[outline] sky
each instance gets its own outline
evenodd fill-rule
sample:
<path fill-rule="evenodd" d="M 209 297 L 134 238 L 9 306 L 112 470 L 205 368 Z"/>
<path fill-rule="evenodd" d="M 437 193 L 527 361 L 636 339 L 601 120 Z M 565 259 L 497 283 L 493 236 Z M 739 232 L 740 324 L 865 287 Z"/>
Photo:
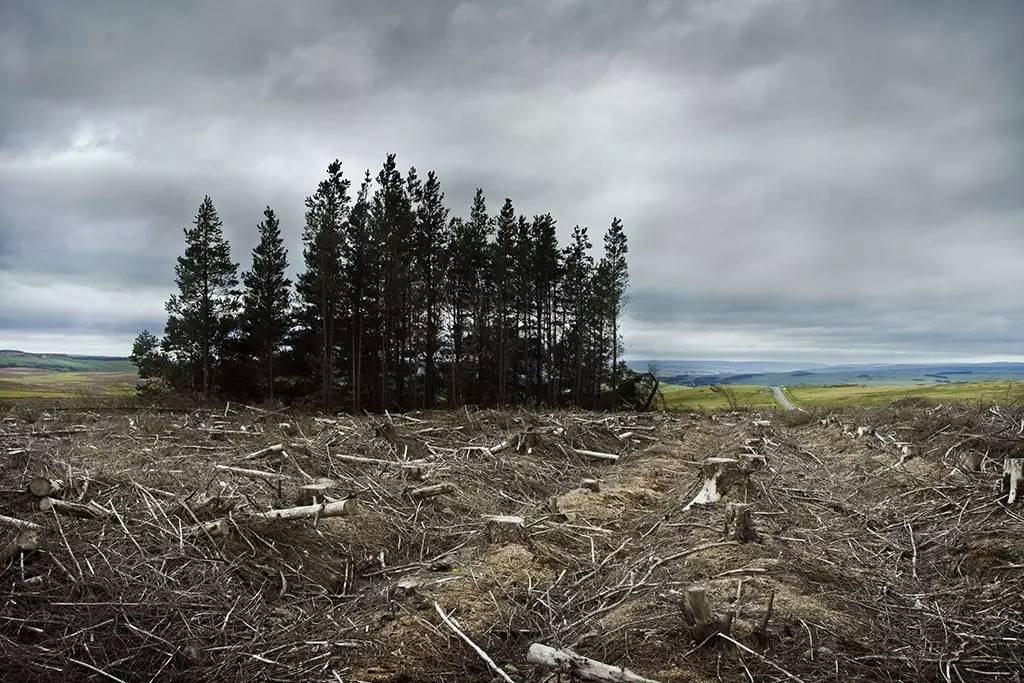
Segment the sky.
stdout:
<path fill-rule="evenodd" d="M 0 2 L 0 349 L 125 355 L 141 328 L 161 332 L 183 234 L 205 193 L 213 196 L 236 259 L 245 269 L 265 204 L 281 216 L 293 271 L 301 267 L 302 203 L 335 157 L 354 181 L 395 152 L 401 166 L 437 171 L 453 215 L 465 215 L 475 187 L 483 188 L 492 211 L 508 196 L 527 215 L 551 211 L 564 238 L 575 224 L 587 226 L 596 243 L 614 216 L 621 217 L 630 240 L 631 285 L 622 328 L 628 357 L 804 360 L 820 362 L 1024 359 L 1024 3 L 890 0 L 541 0 L 522 2 L 354 2 L 251 0 L 181 2 L 4 0 Z"/>

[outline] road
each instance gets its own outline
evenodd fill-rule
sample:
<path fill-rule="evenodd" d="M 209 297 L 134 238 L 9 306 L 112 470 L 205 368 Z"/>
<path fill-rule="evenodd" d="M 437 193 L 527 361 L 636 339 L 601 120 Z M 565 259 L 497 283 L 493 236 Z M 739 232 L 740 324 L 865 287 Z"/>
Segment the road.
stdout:
<path fill-rule="evenodd" d="M 780 386 L 772 386 L 771 390 L 775 399 L 784 410 L 799 410 L 798 406 L 791 401 Z"/>

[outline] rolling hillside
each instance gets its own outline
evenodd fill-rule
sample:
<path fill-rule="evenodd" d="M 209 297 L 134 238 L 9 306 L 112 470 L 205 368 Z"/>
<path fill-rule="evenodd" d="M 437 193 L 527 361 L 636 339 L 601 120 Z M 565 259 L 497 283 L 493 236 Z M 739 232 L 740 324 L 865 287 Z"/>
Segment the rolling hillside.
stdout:
<path fill-rule="evenodd" d="M 135 373 L 136 369 L 127 358 L 98 356 L 32 353 L 15 350 L 0 350 L 0 368 L 23 368 L 73 372 L 91 372 Z"/>

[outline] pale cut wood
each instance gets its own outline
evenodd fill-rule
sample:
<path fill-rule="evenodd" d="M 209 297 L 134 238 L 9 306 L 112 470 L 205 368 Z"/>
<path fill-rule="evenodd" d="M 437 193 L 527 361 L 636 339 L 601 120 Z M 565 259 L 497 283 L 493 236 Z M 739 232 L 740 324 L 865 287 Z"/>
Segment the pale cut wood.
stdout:
<path fill-rule="evenodd" d="M 341 501 L 279 509 L 274 509 L 259 513 L 252 513 L 249 517 L 287 520 L 321 518 L 354 515 L 358 509 L 356 499 L 347 499 Z"/>
<path fill-rule="evenodd" d="M 566 673 L 582 681 L 613 683 L 658 683 L 658 681 L 641 676 L 627 669 L 596 661 L 567 650 L 560 650 L 535 642 L 529 647 L 526 657 L 527 663 L 561 673 Z"/>
<path fill-rule="evenodd" d="M 218 470 L 256 478 L 271 479 L 291 479 L 292 477 L 286 474 L 262 470 L 243 468 L 227 465 L 218 464 L 213 467 Z"/>
<path fill-rule="evenodd" d="M 606 453 L 582 449 L 572 449 L 576 454 L 583 455 L 591 458 L 611 461 L 614 462 L 618 460 L 619 456 L 615 454 Z"/>
<path fill-rule="evenodd" d="M 1021 484 L 1024 479 L 1024 458 L 1009 458 L 1004 461 L 1002 483 L 1002 491 L 1007 494 L 1007 505 L 1011 505 L 1015 503 L 1020 496 L 1021 490 Z"/>
<path fill-rule="evenodd" d="M 690 633 L 695 642 L 700 643 L 716 633 L 724 633 L 728 634 L 731 629 L 732 612 L 724 620 L 716 616 L 712 610 L 704 588 L 692 587 L 686 591 L 683 608 L 684 617 L 690 625 Z"/>
<path fill-rule="evenodd" d="M 42 498 L 39 503 L 39 509 L 45 511 L 52 510 L 59 513 L 71 516 L 88 519 L 103 518 L 110 516 L 111 513 L 98 505 L 91 502 L 87 504 L 76 503 L 53 498 Z"/>
<path fill-rule="evenodd" d="M 702 463 L 704 478 L 701 488 L 695 497 L 684 509 L 688 509 L 695 505 L 706 505 L 718 502 L 731 486 L 735 482 L 746 477 L 748 472 L 739 470 L 739 459 L 724 457 L 708 457 Z"/>
<path fill-rule="evenodd" d="M 280 452 L 284 450 L 284 446 L 282 443 L 278 443 L 253 452 L 243 457 L 242 459 L 251 459 L 260 457 L 272 453 Z"/>

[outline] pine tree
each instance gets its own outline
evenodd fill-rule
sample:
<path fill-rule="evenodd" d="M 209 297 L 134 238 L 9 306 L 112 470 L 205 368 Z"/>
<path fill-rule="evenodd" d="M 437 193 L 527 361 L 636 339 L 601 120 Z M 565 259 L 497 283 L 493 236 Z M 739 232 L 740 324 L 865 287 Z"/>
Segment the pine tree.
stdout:
<path fill-rule="evenodd" d="M 423 356 L 423 407 L 430 408 L 436 403 L 438 390 L 437 367 L 441 344 L 442 305 L 444 301 L 445 285 L 444 278 L 448 260 L 447 245 L 449 240 L 448 231 L 448 209 L 443 205 L 444 195 L 440 188 L 440 183 L 435 173 L 430 171 L 422 188 L 417 201 L 414 240 L 414 262 L 417 296 L 423 308 L 423 326 L 419 346 Z"/>
<path fill-rule="evenodd" d="M 129 357 L 130 362 L 137 367 L 139 377 L 143 379 L 150 379 L 160 377 L 163 371 L 165 360 L 160 351 L 160 340 L 147 330 L 143 330 L 134 340 L 132 351 Z"/>
<path fill-rule="evenodd" d="M 572 361 L 570 366 L 563 369 L 566 378 L 571 380 L 573 388 L 573 403 L 581 406 L 584 383 L 585 354 L 588 347 L 588 339 L 592 323 L 591 314 L 594 263 L 590 251 L 592 246 L 586 228 L 575 226 L 571 237 L 571 241 L 564 251 L 564 306 L 569 325 L 567 332 L 572 347 L 568 354 Z"/>
<path fill-rule="evenodd" d="M 267 398 L 272 400 L 274 389 L 274 359 L 284 341 L 289 328 L 290 300 L 291 281 L 286 277 L 287 253 L 281 235 L 279 223 L 273 210 L 268 205 L 264 211 L 264 219 L 258 226 L 260 240 L 252 253 L 252 269 L 242 275 L 245 290 L 243 298 L 242 328 L 249 346 L 254 350 L 262 365 L 267 386 Z"/>
<path fill-rule="evenodd" d="M 495 221 L 495 241 L 493 249 L 491 276 L 492 298 L 494 302 L 495 314 L 497 402 L 503 405 L 508 399 L 511 371 L 511 350 L 516 341 L 517 333 L 515 313 L 515 281 L 517 242 L 517 227 L 515 211 L 511 200 L 507 197 Z"/>
<path fill-rule="evenodd" d="M 222 224 L 210 196 L 205 196 L 191 227 L 185 227 L 186 248 L 183 256 L 178 257 L 175 270 L 178 293 L 167 300 L 166 309 L 169 315 L 165 332 L 164 346 L 174 358 L 188 365 L 193 384 L 198 371 L 200 378 L 200 388 L 205 397 L 213 392 L 215 366 L 226 341 L 235 329 L 239 293 L 238 288 L 237 265 L 231 261 L 229 244 L 223 235 Z"/>
<path fill-rule="evenodd" d="M 379 263 L 370 228 L 370 209 L 368 195 L 372 177 L 367 169 L 350 213 L 342 246 L 343 277 L 347 299 L 348 326 L 350 337 L 351 387 L 351 408 L 354 414 L 361 409 L 365 387 L 363 381 L 365 375 L 366 337 L 373 324 L 373 314 L 376 309 L 376 286 Z"/>
<path fill-rule="evenodd" d="M 305 272 L 300 274 L 296 289 L 300 301 L 299 318 L 303 330 L 311 339 L 318 359 L 309 359 L 316 367 L 320 386 L 321 402 L 324 407 L 332 405 L 337 366 L 337 333 L 341 287 L 341 248 L 344 224 L 349 210 L 349 180 L 344 178 L 339 160 L 335 160 L 327 168 L 328 177 L 320 183 L 315 194 L 306 199 L 306 223 L 303 231 Z"/>
<path fill-rule="evenodd" d="M 469 400 L 477 403 L 481 397 L 480 380 L 482 373 L 485 331 L 488 306 L 484 284 L 488 268 L 488 239 L 491 227 L 482 190 L 478 188 L 475 194 L 469 220 L 455 219 L 451 223 L 449 285 L 452 302 L 452 331 L 453 355 L 451 396 L 456 405 Z"/>
<path fill-rule="evenodd" d="M 560 274 L 560 255 L 558 251 L 555 221 L 549 213 L 534 217 L 531 229 L 532 257 L 531 270 L 533 275 L 532 304 L 534 317 L 533 342 L 535 357 L 535 378 L 534 397 L 538 403 L 548 401 L 553 403 L 555 398 L 555 370 L 553 366 L 556 290 Z"/>
<path fill-rule="evenodd" d="M 611 355 L 612 359 L 611 378 L 613 390 L 617 386 L 621 376 L 618 358 L 622 347 L 619 332 L 619 323 L 625 300 L 625 292 L 628 285 L 628 265 L 625 257 L 628 252 L 627 239 L 620 219 L 615 217 L 604 237 L 604 272 L 607 302 L 607 318 L 611 331 Z"/>

